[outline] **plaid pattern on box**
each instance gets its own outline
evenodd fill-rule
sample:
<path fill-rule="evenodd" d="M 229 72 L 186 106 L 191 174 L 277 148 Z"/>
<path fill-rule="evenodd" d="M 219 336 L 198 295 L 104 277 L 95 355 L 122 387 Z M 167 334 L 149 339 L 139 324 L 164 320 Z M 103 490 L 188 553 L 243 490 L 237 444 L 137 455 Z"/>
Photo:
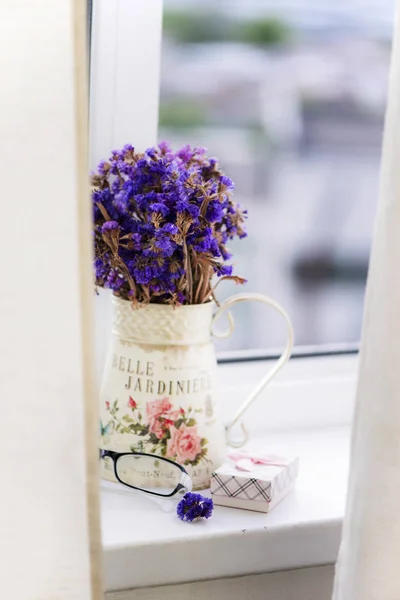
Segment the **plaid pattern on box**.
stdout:
<path fill-rule="evenodd" d="M 267 512 L 292 490 L 297 476 L 299 463 L 298 458 L 288 459 L 286 465 L 266 465 L 256 464 L 247 471 L 239 470 L 233 462 L 227 462 L 211 474 L 211 493 L 215 499 L 216 504 L 259 511 Z"/>
<path fill-rule="evenodd" d="M 253 500 L 271 502 L 271 482 L 262 481 L 258 479 L 233 476 L 220 475 L 215 472 L 212 475 L 211 488 L 212 494 L 237 498 L 241 499 L 255 501 Z"/>

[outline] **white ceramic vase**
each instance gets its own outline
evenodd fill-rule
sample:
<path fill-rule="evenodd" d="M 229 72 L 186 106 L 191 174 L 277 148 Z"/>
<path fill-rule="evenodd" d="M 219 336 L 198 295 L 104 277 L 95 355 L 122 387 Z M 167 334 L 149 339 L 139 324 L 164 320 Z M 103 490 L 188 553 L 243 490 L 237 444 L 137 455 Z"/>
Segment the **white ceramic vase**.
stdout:
<path fill-rule="evenodd" d="M 101 448 L 121 452 L 136 451 L 164 456 L 184 465 L 193 481 L 194 490 L 208 487 L 212 470 L 224 461 L 226 454 L 226 437 L 224 425 L 218 415 L 218 399 L 217 366 L 211 332 L 213 319 L 235 303 L 249 299 L 275 304 L 273 300 L 257 295 L 237 295 L 228 300 L 214 315 L 216 306 L 211 302 L 200 305 L 183 306 L 174 308 L 168 305 L 151 304 L 134 308 L 130 302 L 113 297 L 113 331 L 100 394 Z M 231 424 L 235 423 L 260 391 L 289 357 L 292 345 L 292 331 L 287 315 L 278 307 L 288 323 L 289 333 L 287 348 L 278 362 L 243 405 Z M 102 477 L 112 480 L 102 461 Z"/>

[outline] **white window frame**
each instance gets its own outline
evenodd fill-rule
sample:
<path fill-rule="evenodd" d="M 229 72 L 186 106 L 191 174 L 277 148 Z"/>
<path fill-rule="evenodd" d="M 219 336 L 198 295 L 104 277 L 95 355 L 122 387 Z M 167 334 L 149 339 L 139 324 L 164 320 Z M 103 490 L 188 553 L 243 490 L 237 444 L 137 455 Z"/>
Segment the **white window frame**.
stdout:
<path fill-rule="evenodd" d="M 92 168 L 114 148 L 130 143 L 143 150 L 157 141 L 162 27 L 162 0 L 147 2 L 140 0 L 94 0 L 92 21 L 90 129 L 91 133 L 90 164 Z M 253 427 L 258 427 L 261 421 L 263 428 L 322 426 L 351 423 L 351 419 L 358 359 L 354 354 L 355 346 L 348 347 L 349 354 L 345 354 L 346 347 L 331 348 L 332 356 L 320 356 L 317 348 L 313 348 L 308 357 L 294 359 L 261 395 L 245 419 Z M 246 361 L 220 365 L 221 393 L 224 417 L 227 422 L 232 408 L 239 405 L 256 380 L 269 366 L 269 360 L 251 360 L 248 353 Z M 97 301 L 97 317 L 98 377 L 100 377 L 110 326 L 110 310 L 108 294 L 103 294 Z M 243 359 L 243 353 L 237 353 L 237 358 Z"/>

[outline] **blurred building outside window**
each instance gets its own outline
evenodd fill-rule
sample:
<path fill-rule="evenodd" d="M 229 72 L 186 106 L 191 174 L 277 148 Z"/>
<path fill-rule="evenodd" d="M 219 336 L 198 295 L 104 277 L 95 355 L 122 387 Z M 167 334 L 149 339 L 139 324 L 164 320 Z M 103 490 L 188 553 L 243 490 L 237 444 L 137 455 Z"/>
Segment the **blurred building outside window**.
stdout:
<path fill-rule="evenodd" d="M 176 146 L 186 143 L 208 147 L 209 154 L 217 156 L 223 168 L 236 184 L 235 199 L 249 211 L 248 238 L 232 245 L 236 273 L 247 278 L 246 291 L 258 291 L 274 297 L 286 307 L 293 319 L 297 345 L 329 345 L 359 341 L 364 293 L 374 214 L 378 196 L 380 158 L 394 8 L 394 0 L 320 0 L 316 1 L 252 0 L 164 0 L 164 10 L 159 127 L 159 139 L 168 139 Z M 284 326 L 277 315 L 256 304 L 246 304 L 235 310 L 236 332 L 230 340 L 218 342 L 218 350 L 269 349 L 284 345 Z M 240 290 L 228 283 L 218 287 L 221 299 Z"/>

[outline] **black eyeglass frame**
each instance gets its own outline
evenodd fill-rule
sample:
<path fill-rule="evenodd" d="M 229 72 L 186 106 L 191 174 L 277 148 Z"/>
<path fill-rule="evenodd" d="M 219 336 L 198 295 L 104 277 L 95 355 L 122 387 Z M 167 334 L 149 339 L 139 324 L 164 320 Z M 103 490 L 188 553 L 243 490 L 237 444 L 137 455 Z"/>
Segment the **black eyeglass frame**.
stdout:
<path fill-rule="evenodd" d="M 137 452 L 127 452 L 121 453 L 109 450 L 99 449 L 99 459 L 111 458 L 113 462 L 114 474 L 118 482 L 125 486 L 138 491 L 155 496 L 167 498 L 173 496 L 182 490 L 191 491 L 192 487 L 192 482 L 190 477 L 186 470 L 182 465 L 164 457 L 152 454 Z M 141 456 L 150 458 L 168 463 L 172 466 L 179 468 L 182 474 L 181 481 L 170 494 L 163 494 L 138 487 L 129 484 L 120 479 L 117 470 L 117 463 L 120 458 L 125 456 Z"/>

